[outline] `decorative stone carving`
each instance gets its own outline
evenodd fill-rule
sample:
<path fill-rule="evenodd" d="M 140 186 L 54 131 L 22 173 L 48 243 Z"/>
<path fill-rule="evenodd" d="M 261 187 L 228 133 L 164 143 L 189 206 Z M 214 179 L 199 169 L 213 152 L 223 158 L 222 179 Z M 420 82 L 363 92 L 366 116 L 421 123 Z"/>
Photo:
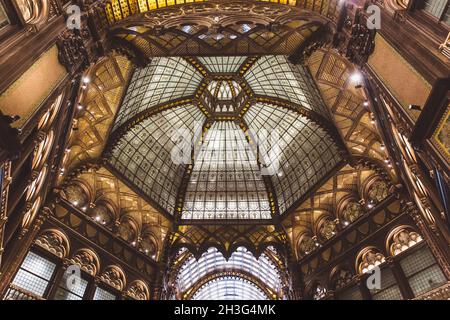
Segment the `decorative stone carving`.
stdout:
<path fill-rule="evenodd" d="M 60 232 L 56 230 L 46 230 L 35 240 L 35 244 L 52 253 L 61 258 L 65 258 L 68 253 L 69 249 L 69 244 L 67 238 Z"/>
<path fill-rule="evenodd" d="M 100 276 L 100 280 L 106 284 L 120 291 L 122 291 L 126 283 L 124 274 L 123 273 L 119 267 L 115 266 L 109 266 Z"/>

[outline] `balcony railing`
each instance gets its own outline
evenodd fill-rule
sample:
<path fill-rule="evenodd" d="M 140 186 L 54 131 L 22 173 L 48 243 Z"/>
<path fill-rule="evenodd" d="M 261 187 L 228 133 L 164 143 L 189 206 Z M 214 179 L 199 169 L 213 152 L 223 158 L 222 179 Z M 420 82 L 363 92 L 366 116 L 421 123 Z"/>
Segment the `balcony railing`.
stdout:
<path fill-rule="evenodd" d="M 3 300 L 46 300 L 36 295 L 29 291 L 16 286 L 12 284 L 10 284 L 10 285 L 7 292 L 4 297 Z"/>

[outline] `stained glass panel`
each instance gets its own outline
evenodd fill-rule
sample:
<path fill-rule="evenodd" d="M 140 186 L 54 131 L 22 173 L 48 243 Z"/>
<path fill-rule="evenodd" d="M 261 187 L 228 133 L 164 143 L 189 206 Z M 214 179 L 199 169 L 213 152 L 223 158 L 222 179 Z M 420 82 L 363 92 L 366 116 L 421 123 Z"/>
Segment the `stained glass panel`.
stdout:
<path fill-rule="evenodd" d="M 177 57 L 171 57 L 169 58 L 154 58 L 147 67 L 136 69 L 133 75 L 122 105 L 119 111 L 114 128 L 116 128 L 140 112 L 150 109 L 155 106 L 165 103 L 171 100 L 193 96 L 202 79 L 202 75 L 184 59 Z"/>

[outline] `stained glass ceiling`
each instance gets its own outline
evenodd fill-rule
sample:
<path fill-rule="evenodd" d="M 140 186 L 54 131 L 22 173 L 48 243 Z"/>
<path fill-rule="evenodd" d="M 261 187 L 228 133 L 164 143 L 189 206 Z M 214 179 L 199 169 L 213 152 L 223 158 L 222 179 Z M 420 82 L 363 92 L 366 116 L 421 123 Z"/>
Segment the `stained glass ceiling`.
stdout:
<path fill-rule="evenodd" d="M 180 292 L 189 292 L 193 290 L 193 286 L 207 276 L 216 273 L 225 273 L 232 270 L 236 274 L 247 275 L 246 278 L 253 278 L 263 284 L 272 295 L 280 291 L 282 287 L 282 282 L 279 271 L 271 259 L 264 253 L 257 259 L 245 247 L 239 247 L 227 261 L 220 252 L 215 248 L 211 248 L 206 252 L 197 260 L 191 255 L 183 264 L 180 268 L 177 278 L 177 285 Z M 239 295 L 246 294 L 257 295 L 261 298 L 260 294 L 267 299 L 266 293 L 263 293 L 256 285 L 246 281 L 241 277 L 233 278 L 225 277 L 220 280 L 211 281 L 215 284 L 208 282 L 201 286 L 196 293 L 192 293 L 194 299 L 209 295 L 213 293 L 227 295 Z M 253 286 L 247 287 L 244 282 Z M 271 250 L 276 253 L 273 248 Z"/>
<path fill-rule="evenodd" d="M 210 281 L 197 291 L 191 300 L 269 300 L 265 293 L 253 283 L 248 280 L 235 276 L 225 276 Z"/>
<path fill-rule="evenodd" d="M 178 215 L 183 219 L 207 220 L 212 219 L 266 220 L 293 207 L 303 196 L 342 161 L 338 148 L 335 142 L 323 127 L 302 114 L 313 113 L 326 120 L 329 116 L 327 110 L 309 72 L 305 67 L 289 63 L 286 56 L 268 56 L 259 58 L 242 76 L 238 71 L 247 57 L 209 57 L 197 58 L 209 71 L 208 76 L 196 69 L 195 59 L 171 58 L 154 58 L 146 68 L 136 68 L 115 122 L 112 134 L 117 135 L 115 144 L 108 162 L 125 179 L 167 214 Z M 175 149 L 181 146 L 188 162 L 174 163 L 172 156 Z M 265 131 L 271 134 L 266 145 L 261 144 L 259 133 Z M 206 89 L 211 94 L 208 102 L 199 98 Z M 173 133 L 180 128 L 186 131 L 174 138 Z M 279 105 L 273 105 L 270 99 L 281 101 Z M 297 112 L 302 108 L 308 112 Z"/>

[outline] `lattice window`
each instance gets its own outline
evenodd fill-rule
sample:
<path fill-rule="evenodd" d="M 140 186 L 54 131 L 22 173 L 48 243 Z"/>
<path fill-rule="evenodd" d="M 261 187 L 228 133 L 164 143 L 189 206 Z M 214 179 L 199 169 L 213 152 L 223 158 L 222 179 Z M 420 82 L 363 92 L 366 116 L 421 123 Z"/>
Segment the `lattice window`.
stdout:
<path fill-rule="evenodd" d="M 360 289 L 358 285 L 354 285 L 354 286 L 349 287 L 341 291 L 337 294 L 337 300 L 363 300 L 363 298 Z"/>
<path fill-rule="evenodd" d="M 309 71 L 305 66 L 299 65 L 294 65 L 288 62 L 286 56 L 264 56 L 257 60 L 255 64 L 248 70 L 244 77 L 256 94 L 274 97 L 290 101 L 307 109 L 314 110 L 326 116 L 329 114 L 324 103 Z"/>
<path fill-rule="evenodd" d="M 381 276 L 380 274 L 381 282 L 381 289 L 377 290 L 371 290 L 373 300 L 402 300 L 402 295 L 399 289 L 394 276 L 391 270 L 388 266 L 384 266 L 386 267 L 381 268 Z"/>
<path fill-rule="evenodd" d="M 424 245 L 419 249 L 416 250 L 406 257 L 401 260 L 400 264 L 413 292 L 416 297 L 439 286 L 445 283 L 447 280 L 437 263 L 434 257 L 428 247 Z"/>
<path fill-rule="evenodd" d="M 268 297 L 256 285 L 249 281 L 240 277 L 233 277 L 221 277 L 208 282 L 195 293 L 192 299 L 195 300 L 268 300 Z"/>
<path fill-rule="evenodd" d="M 210 273 L 218 270 L 222 271 L 227 270 L 240 270 L 251 274 L 259 279 L 274 291 L 278 291 L 281 287 L 281 279 L 278 269 L 264 252 L 257 260 L 252 253 L 243 247 L 239 247 L 232 255 L 228 261 L 225 258 L 216 248 L 211 248 L 197 260 L 193 256 L 185 262 L 181 268 L 177 279 L 179 287 L 182 291 L 186 291 L 198 281 L 202 277 Z"/>
<path fill-rule="evenodd" d="M 10 24 L 10 22 L 6 12 L 6 10 L 3 3 L 0 0 L 0 29 Z"/>
<path fill-rule="evenodd" d="M 244 132 L 233 122 L 215 122 L 206 134 L 205 140 L 194 162 L 194 166 L 187 189 L 183 214 L 183 219 L 270 219 L 271 217 L 268 195 L 256 159 L 245 137 Z"/>
<path fill-rule="evenodd" d="M 235 57 L 232 56 L 228 57 L 198 57 L 199 61 L 207 68 L 210 73 L 234 73 L 238 71 L 240 67 L 246 59 L 245 55 L 241 57 Z"/>
<path fill-rule="evenodd" d="M 58 288 L 54 298 L 56 300 L 82 300 L 86 289 L 88 284 L 87 280 L 83 278 L 80 278 L 80 283 L 78 284 L 71 285 L 70 279 L 67 278 L 71 275 L 67 272 L 65 272 L 61 280 Z"/>
<path fill-rule="evenodd" d="M 28 291 L 41 297 L 43 297 L 48 287 L 53 276 L 55 270 L 56 264 L 45 258 L 35 253 L 30 251 L 27 255 L 15 277 L 12 283 L 13 284 Z"/>

